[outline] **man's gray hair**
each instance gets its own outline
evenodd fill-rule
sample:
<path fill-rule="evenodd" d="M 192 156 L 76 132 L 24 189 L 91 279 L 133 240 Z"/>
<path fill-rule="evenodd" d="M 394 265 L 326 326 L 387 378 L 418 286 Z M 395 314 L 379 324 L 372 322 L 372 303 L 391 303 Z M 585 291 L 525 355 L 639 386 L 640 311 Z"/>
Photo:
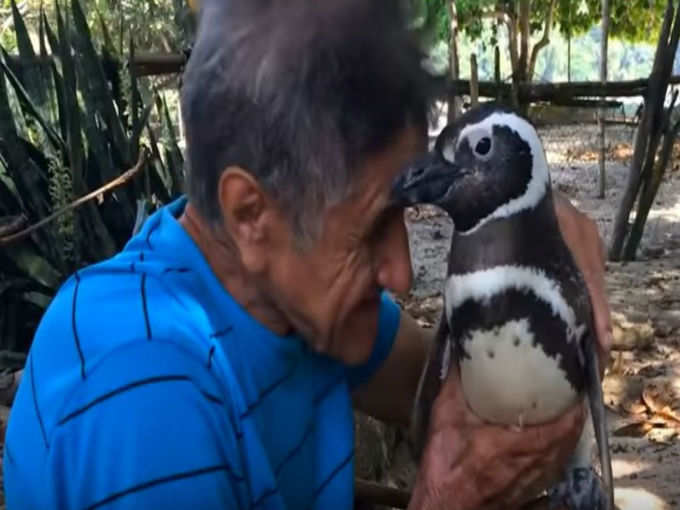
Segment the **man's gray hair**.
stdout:
<path fill-rule="evenodd" d="M 356 171 L 366 157 L 388 147 L 398 133 L 410 123 L 425 128 L 429 103 L 428 76 L 421 64 L 422 55 L 408 28 L 399 0 L 203 0 L 197 37 L 184 74 L 181 99 L 187 139 L 188 171 L 187 192 L 192 203 L 209 222 L 222 221 L 217 189 L 221 173 L 229 166 L 238 166 L 251 173 L 287 214 L 298 238 L 316 237 L 325 208 L 345 198 L 352 189 Z"/>

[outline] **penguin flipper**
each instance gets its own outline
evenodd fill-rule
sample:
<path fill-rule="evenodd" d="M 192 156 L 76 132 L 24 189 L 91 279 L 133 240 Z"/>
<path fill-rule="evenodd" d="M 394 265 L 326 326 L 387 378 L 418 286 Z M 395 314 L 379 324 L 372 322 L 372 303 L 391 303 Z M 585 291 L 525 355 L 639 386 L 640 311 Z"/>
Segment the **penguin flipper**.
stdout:
<path fill-rule="evenodd" d="M 441 368 L 443 360 L 446 355 L 446 350 L 449 346 L 448 337 L 448 327 L 445 315 L 442 314 L 435 336 L 427 354 L 427 358 L 424 365 L 414 399 L 409 434 L 412 453 L 416 460 L 420 460 L 426 442 L 430 419 L 430 415 L 434 402 L 438 395 L 441 387 Z"/>
<path fill-rule="evenodd" d="M 584 360 L 586 372 L 586 390 L 590 407 L 590 411 L 602 472 L 602 477 L 607 493 L 606 510 L 614 510 L 614 497 L 613 476 L 609 443 L 606 412 L 596 349 L 596 340 L 591 332 L 584 340 L 583 344 Z"/>
<path fill-rule="evenodd" d="M 565 470 L 565 477 L 548 491 L 550 505 L 550 509 L 565 508 L 572 510 L 614 510 L 614 501 L 613 480 L 607 430 L 606 417 L 595 344 L 592 340 L 592 335 L 585 335 L 583 346 L 583 359 L 586 378 L 585 397 L 588 402 L 588 416 L 590 420 L 585 425 L 576 450 Z M 593 435 L 596 439 L 602 472 L 601 480 L 592 468 L 590 454 Z"/>

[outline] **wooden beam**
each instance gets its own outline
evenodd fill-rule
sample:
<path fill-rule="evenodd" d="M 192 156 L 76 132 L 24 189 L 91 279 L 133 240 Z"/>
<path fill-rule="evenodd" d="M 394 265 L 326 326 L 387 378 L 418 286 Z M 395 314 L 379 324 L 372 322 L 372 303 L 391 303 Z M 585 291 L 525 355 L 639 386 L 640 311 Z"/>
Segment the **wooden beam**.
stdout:
<path fill-rule="evenodd" d="M 187 56 L 180 54 L 149 54 L 139 53 L 135 55 L 130 67 L 135 72 L 137 76 L 148 76 L 179 73 L 182 72 L 187 60 Z"/>
<path fill-rule="evenodd" d="M 637 97 L 645 95 L 649 84 L 648 78 L 614 82 L 610 81 L 603 83 L 599 81 L 564 82 L 542 83 L 523 83 L 519 85 L 519 92 L 521 97 L 530 102 L 547 101 L 556 103 L 569 101 L 573 99 L 593 97 Z M 138 53 L 132 61 L 125 64 L 140 76 L 148 76 L 181 73 L 187 61 L 189 52 L 185 54 Z M 509 83 L 498 84 L 494 81 L 479 81 L 479 97 L 493 98 L 499 97 L 510 97 L 511 87 Z M 434 77 L 435 84 L 444 97 L 450 88 L 455 87 L 456 93 L 469 95 L 471 91 L 470 80 L 450 80 L 445 77 Z M 671 76 L 669 84 L 680 84 L 680 76 Z M 13 56 L 17 63 L 27 65 L 31 64 L 19 60 L 17 56 Z M 37 61 L 46 60 L 38 58 Z"/>

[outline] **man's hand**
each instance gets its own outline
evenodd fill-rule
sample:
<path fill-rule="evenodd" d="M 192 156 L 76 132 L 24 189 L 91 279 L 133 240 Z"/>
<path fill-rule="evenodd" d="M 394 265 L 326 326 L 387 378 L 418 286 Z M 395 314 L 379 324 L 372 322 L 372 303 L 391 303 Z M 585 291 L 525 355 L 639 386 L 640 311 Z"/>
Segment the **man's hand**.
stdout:
<path fill-rule="evenodd" d="M 509 510 L 518 508 L 553 483 L 559 478 L 559 469 L 573 452 L 583 427 L 585 416 L 584 405 L 578 404 L 557 421 L 546 425 L 527 427 L 520 431 L 509 428 L 484 424 L 469 409 L 463 397 L 457 372 L 453 368 L 433 406 L 428 442 L 423 455 L 409 510 L 485 510 L 500 509 Z"/>
<path fill-rule="evenodd" d="M 594 311 L 595 326 L 598 338 L 600 370 L 603 375 L 613 341 L 611 315 L 606 290 L 605 275 L 606 249 L 595 222 L 573 206 L 566 197 L 558 193 L 554 193 L 556 214 L 563 237 L 585 279 L 590 295 Z"/>

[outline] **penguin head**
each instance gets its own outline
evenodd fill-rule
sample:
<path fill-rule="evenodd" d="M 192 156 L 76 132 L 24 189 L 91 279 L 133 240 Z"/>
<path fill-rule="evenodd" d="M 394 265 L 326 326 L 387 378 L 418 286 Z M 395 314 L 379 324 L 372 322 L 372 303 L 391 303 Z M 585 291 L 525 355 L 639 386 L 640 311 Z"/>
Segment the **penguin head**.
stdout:
<path fill-rule="evenodd" d="M 491 219 L 506 217 L 537 205 L 549 190 L 550 178 L 547 163 L 540 139 L 533 125 L 522 116 L 509 109 L 492 104 L 486 104 L 469 111 L 441 131 L 432 150 L 406 168 L 393 182 L 392 197 L 397 205 L 431 204 L 440 207 L 450 215 L 458 232 L 463 234 L 471 232 Z"/>

